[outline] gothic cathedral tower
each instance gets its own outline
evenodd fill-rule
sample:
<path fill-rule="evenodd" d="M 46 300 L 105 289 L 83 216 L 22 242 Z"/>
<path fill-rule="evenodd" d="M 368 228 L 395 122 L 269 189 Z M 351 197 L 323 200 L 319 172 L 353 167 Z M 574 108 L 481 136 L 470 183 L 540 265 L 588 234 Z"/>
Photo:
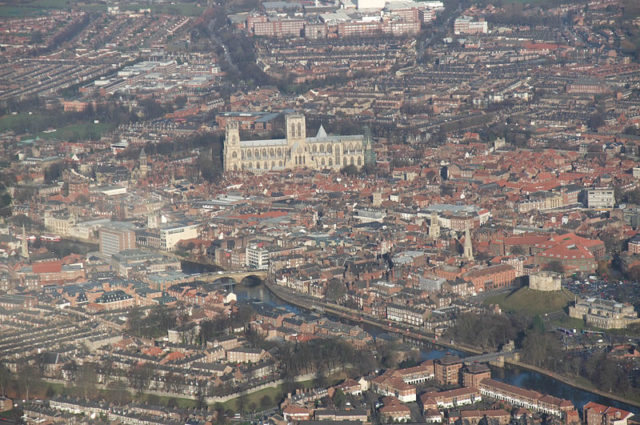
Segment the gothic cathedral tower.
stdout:
<path fill-rule="evenodd" d="M 239 132 L 239 122 L 232 120 L 226 122 L 225 131 L 225 136 L 223 160 L 224 162 L 223 167 L 225 172 L 228 171 L 237 171 L 239 168 L 238 164 L 240 160 L 240 152 L 239 143 L 240 139 Z"/>
<path fill-rule="evenodd" d="M 306 143 L 306 127 L 305 116 L 301 114 L 292 114 L 286 116 L 285 120 L 286 130 L 286 136 L 288 148 L 291 153 L 291 157 L 286 159 L 288 161 L 293 161 L 293 165 L 296 167 L 304 166 L 312 164 Z"/>

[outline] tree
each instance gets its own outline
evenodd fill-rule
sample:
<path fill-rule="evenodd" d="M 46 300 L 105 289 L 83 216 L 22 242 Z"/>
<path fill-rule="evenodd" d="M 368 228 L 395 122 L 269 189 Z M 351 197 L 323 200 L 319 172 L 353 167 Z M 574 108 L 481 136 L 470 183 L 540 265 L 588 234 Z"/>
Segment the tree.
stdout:
<path fill-rule="evenodd" d="M 326 298 L 331 301 L 336 301 L 341 299 L 345 295 L 347 290 L 346 286 L 342 280 L 336 279 L 331 279 L 327 285 L 326 294 Z"/>
<path fill-rule="evenodd" d="M 564 271 L 564 267 L 560 261 L 555 260 L 547 263 L 544 267 L 545 270 L 552 271 L 558 273 L 563 273 Z"/>
<path fill-rule="evenodd" d="M 351 177 L 359 175 L 358 174 L 358 168 L 354 165 L 347 165 L 340 170 L 341 174 Z"/>
<path fill-rule="evenodd" d="M 6 187 L 3 183 L 0 183 L 0 217 L 7 217 L 11 216 L 11 210 L 12 198 L 8 191 Z"/>
<path fill-rule="evenodd" d="M 237 410 L 241 413 L 245 413 L 245 412 L 248 407 L 248 402 L 249 400 L 247 394 L 243 392 L 240 395 L 237 399 L 236 406 Z"/>
<path fill-rule="evenodd" d="M 26 400 L 30 400 L 30 391 L 34 389 L 40 382 L 40 374 L 35 367 L 32 366 L 27 363 L 23 363 L 19 368 L 18 379 L 19 392 L 23 395 Z"/>
<path fill-rule="evenodd" d="M 266 409 L 272 406 L 272 402 L 271 398 L 267 395 L 264 395 L 260 400 L 260 406 L 262 409 Z"/>
<path fill-rule="evenodd" d="M 5 396 L 7 391 L 7 388 L 12 379 L 12 374 L 10 370 L 3 364 L 0 364 L 0 395 Z"/>
<path fill-rule="evenodd" d="M 118 379 L 109 383 L 108 386 L 110 397 L 112 401 L 119 405 L 123 405 L 128 403 L 131 398 L 128 388 L 127 384 L 122 380 Z"/>
<path fill-rule="evenodd" d="M 96 394 L 96 386 L 97 380 L 96 365 L 92 363 L 85 363 L 79 368 L 78 373 L 76 379 L 76 384 L 83 398 L 87 399 Z"/>
<path fill-rule="evenodd" d="M 141 365 L 136 365 L 132 366 L 129 374 L 129 378 L 131 386 L 140 394 L 148 387 L 152 376 L 154 372 L 153 366 L 148 363 Z"/>
<path fill-rule="evenodd" d="M 61 177 L 63 169 L 65 169 L 65 165 L 61 162 L 56 162 L 45 169 L 44 178 L 46 183 L 52 183 L 57 181 Z"/>
<path fill-rule="evenodd" d="M 587 122 L 588 127 L 592 130 L 597 132 L 598 128 L 604 125 L 604 123 L 605 123 L 603 114 L 599 112 L 596 112 L 590 116 Z"/>
<path fill-rule="evenodd" d="M 561 354 L 561 348 L 560 343 L 557 338 L 550 334 L 542 333 L 535 331 L 529 331 L 523 341 L 522 353 L 523 355 L 523 360 L 536 366 L 549 367 L 553 368 L 558 360 L 558 359 L 562 358 Z"/>
<path fill-rule="evenodd" d="M 139 308 L 133 308 L 128 311 L 127 316 L 127 324 L 130 331 L 135 335 L 141 335 L 142 319 L 143 319 L 142 314 L 142 310 Z"/>
<path fill-rule="evenodd" d="M 338 409 L 342 409 L 345 406 L 346 402 L 346 397 L 343 391 L 339 388 L 334 392 L 334 394 L 332 398 L 333 403 Z"/>
<path fill-rule="evenodd" d="M 200 391 L 198 391 L 196 395 L 196 407 L 197 409 L 202 410 L 207 409 L 207 405 L 205 395 Z"/>

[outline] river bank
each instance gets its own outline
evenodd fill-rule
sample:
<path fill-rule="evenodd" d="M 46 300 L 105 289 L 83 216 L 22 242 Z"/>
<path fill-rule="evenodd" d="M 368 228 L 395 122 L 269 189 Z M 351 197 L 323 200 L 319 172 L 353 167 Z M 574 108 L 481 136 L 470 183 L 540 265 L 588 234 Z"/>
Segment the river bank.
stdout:
<path fill-rule="evenodd" d="M 361 323 L 376 327 L 384 331 L 395 333 L 445 348 L 468 354 L 483 354 L 479 349 L 450 341 L 449 342 L 415 332 L 411 332 L 408 328 L 400 328 L 365 316 L 359 312 L 341 306 L 333 305 L 317 300 L 300 300 L 293 294 L 289 293 L 285 290 L 265 281 L 264 285 L 272 295 L 284 302 L 304 310 L 327 313 L 357 323 Z M 640 414 L 640 401 L 629 399 L 619 395 L 602 391 L 591 386 L 585 385 L 570 378 L 545 369 L 515 360 L 508 359 L 504 362 L 514 367 L 542 375 L 576 389 L 597 396 L 593 398 L 608 400 L 615 402 L 610 404 L 623 404 L 628 406 L 617 405 L 617 407 L 632 411 Z"/>

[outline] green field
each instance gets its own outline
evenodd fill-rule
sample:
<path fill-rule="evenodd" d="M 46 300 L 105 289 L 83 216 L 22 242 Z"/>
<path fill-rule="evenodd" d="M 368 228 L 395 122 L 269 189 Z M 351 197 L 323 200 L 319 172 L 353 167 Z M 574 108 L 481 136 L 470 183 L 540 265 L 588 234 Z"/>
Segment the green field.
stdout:
<path fill-rule="evenodd" d="M 73 3 L 71 0 L 35 0 L 33 1 L 13 2 L 13 4 L 0 6 L 0 17 L 9 18 L 31 16 L 45 14 L 48 9 L 69 9 Z"/>
<path fill-rule="evenodd" d="M 147 9 L 151 9 L 152 13 L 177 15 L 186 16 L 200 16 L 204 10 L 204 8 L 195 3 L 187 3 L 173 2 L 176 4 L 137 4 L 135 3 L 122 6 L 121 9 L 132 10 Z"/>
<path fill-rule="evenodd" d="M 115 125 L 106 123 L 80 122 L 64 126 L 52 132 L 37 131 L 49 127 L 52 123 L 52 118 L 44 113 L 35 113 L 31 115 L 27 113 L 12 115 L 7 115 L 0 117 L 0 132 L 10 130 L 14 131 L 17 134 L 32 134 L 41 139 L 73 141 L 79 141 L 93 139 L 98 139 L 105 133 L 114 129 Z"/>
<path fill-rule="evenodd" d="M 97 124 L 93 123 L 79 123 L 66 126 L 56 130 L 55 132 L 41 132 L 36 135 L 42 139 L 57 140 L 72 141 L 95 140 L 100 138 L 100 136 L 107 132 L 112 130 L 114 126 L 110 124 L 100 123 Z"/>
<path fill-rule="evenodd" d="M 0 6 L 0 17 L 6 18 L 10 18 L 41 15 L 47 13 L 47 10 L 55 9 L 60 10 L 75 8 L 91 11 L 100 10 L 106 10 L 106 5 L 91 1 L 83 2 L 78 2 L 71 0 L 27 0 L 25 1 L 14 1 L 6 5 Z M 171 4 L 156 4 L 136 3 L 128 4 L 122 9 L 132 10 L 145 9 L 149 8 L 154 13 L 171 14 L 189 16 L 200 16 L 205 8 L 195 3 L 183 3 L 178 0 Z"/>
<path fill-rule="evenodd" d="M 485 299 L 484 304 L 498 304 L 504 312 L 515 312 L 532 316 L 561 311 L 565 309 L 574 298 L 572 294 L 567 290 L 548 292 L 542 292 L 529 289 L 529 287 L 523 287 L 511 293 L 498 295 Z"/>
<path fill-rule="evenodd" d="M 271 404 L 267 407 L 277 406 L 284 398 L 286 396 L 283 385 L 271 388 L 266 388 L 251 394 L 247 395 L 246 402 L 247 407 L 255 403 L 255 405 L 259 411 L 265 408 L 261 406 L 261 399 L 265 396 L 269 396 Z M 225 409 L 237 412 L 239 411 L 238 402 L 238 398 L 235 398 L 223 403 L 222 404 Z M 339 373 L 332 376 L 328 379 L 330 385 L 334 385 L 344 380 L 346 376 L 342 373 Z M 295 385 L 307 389 L 313 387 L 313 380 L 299 382 Z"/>

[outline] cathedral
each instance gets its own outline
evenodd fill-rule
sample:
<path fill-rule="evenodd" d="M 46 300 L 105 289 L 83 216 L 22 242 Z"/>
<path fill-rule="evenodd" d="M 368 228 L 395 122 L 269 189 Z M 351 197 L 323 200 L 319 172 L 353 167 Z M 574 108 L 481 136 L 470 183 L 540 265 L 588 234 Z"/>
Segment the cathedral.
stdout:
<path fill-rule="evenodd" d="M 306 168 L 318 170 L 325 169 L 332 169 L 337 170 L 348 165 L 359 167 L 365 164 L 375 164 L 375 158 L 370 134 L 362 135 L 338 136 L 328 135 L 321 125 L 315 137 L 307 137 L 306 130 L 305 116 L 300 114 L 290 114 L 285 117 L 286 133 L 286 139 L 256 140 L 240 141 L 238 123 L 231 121 L 227 123 L 224 147 L 224 171 L 249 171 L 257 173 L 273 170 L 284 170 L 300 168 Z"/>

